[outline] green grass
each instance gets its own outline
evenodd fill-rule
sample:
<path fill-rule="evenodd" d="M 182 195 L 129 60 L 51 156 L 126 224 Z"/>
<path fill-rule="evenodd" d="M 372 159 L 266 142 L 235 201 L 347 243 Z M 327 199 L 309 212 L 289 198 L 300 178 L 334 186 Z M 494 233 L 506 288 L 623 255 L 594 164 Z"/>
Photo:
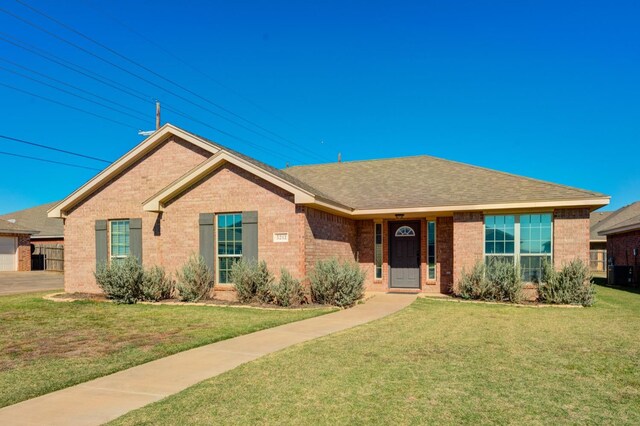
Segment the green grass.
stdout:
<path fill-rule="evenodd" d="M 44 292 L 0 297 L 0 406 L 8 405 L 195 347 L 294 321 L 312 317 L 332 311 L 331 309 L 286 310 L 267 310 L 220 307 L 184 306 L 120 305 L 87 301 L 68 303 L 53 302 L 42 299 Z"/>
<path fill-rule="evenodd" d="M 598 286 L 598 301 L 593 308 L 538 308 L 451 302 L 421 299 L 397 314 L 347 331 L 292 347 L 247 364 L 156 403 L 130 413 L 114 422 L 120 425 L 145 424 L 353 424 L 461 424 L 489 423 L 508 424 L 640 424 L 640 295 Z"/>

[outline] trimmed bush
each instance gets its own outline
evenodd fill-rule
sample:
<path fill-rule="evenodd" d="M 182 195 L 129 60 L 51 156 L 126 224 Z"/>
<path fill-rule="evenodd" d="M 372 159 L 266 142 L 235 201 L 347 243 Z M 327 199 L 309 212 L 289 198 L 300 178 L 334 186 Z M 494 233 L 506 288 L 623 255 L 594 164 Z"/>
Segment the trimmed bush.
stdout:
<path fill-rule="evenodd" d="M 454 290 L 454 294 L 463 298 L 490 301 L 503 301 L 515 303 L 522 301 L 522 293 L 523 285 L 519 266 L 515 265 L 511 262 L 502 261 L 491 257 L 487 263 L 478 262 L 469 273 L 463 270 L 461 279 L 457 290 Z"/>
<path fill-rule="evenodd" d="M 580 260 L 576 259 L 563 266 L 560 270 L 556 271 L 551 264 L 545 261 L 543 265 L 543 274 L 542 281 L 538 287 L 539 300 L 544 303 L 559 304 L 577 304 L 585 306 L 591 306 L 595 301 L 595 288 L 591 280 L 592 278 L 588 265 Z"/>
<path fill-rule="evenodd" d="M 214 279 L 211 271 L 202 256 L 192 255 L 187 262 L 177 274 L 177 282 L 176 287 L 179 297 L 183 301 L 197 301 L 207 296 L 213 286 Z"/>
<path fill-rule="evenodd" d="M 137 258 L 130 256 L 107 264 L 103 264 L 99 265 L 94 275 L 98 284 L 108 297 L 117 303 L 132 304 L 136 303 L 140 297 L 141 289 L 141 285 L 144 278 L 144 271 Z"/>
<path fill-rule="evenodd" d="M 353 262 L 346 262 L 340 263 L 336 258 L 328 260 L 318 261 L 310 276 L 311 290 L 311 295 L 312 299 L 315 303 L 335 305 L 342 307 L 352 306 L 360 299 L 364 296 L 364 287 L 365 273 L 360 269 L 359 265 Z"/>
<path fill-rule="evenodd" d="M 296 306 L 302 304 L 305 300 L 305 291 L 300 281 L 292 277 L 288 270 L 282 267 L 280 279 L 277 283 L 272 284 L 271 291 L 272 302 L 277 305 L 286 307 L 291 306 Z"/>
<path fill-rule="evenodd" d="M 173 290 L 174 284 L 173 280 L 168 276 L 166 274 L 164 268 L 158 266 L 154 266 L 149 269 L 145 270 L 143 279 L 141 285 L 140 294 L 141 300 L 150 301 L 158 301 L 171 298 Z"/>
<path fill-rule="evenodd" d="M 238 300 L 243 303 L 250 303 L 255 301 L 263 303 L 271 303 L 272 299 L 271 292 L 271 287 L 274 281 L 274 277 L 268 269 L 265 261 L 256 262 L 241 259 L 232 265 L 229 277 L 236 289 Z"/>

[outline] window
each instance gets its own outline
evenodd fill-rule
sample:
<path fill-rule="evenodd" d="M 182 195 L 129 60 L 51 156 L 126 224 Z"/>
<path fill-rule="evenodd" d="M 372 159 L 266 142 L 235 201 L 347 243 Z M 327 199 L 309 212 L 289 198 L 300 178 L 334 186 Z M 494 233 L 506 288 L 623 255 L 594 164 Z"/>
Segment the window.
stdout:
<path fill-rule="evenodd" d="M 374 251 L 375 273 L 375 279 L 382 279 L 382 262 L 383 258 L 382 247 L 382 223 L 375 223 L 375 246 Z"/>
<path fill-rule="evenodd" d="M 552 213 L 541 213 L 537 214 L 509 215 L 485 215 L 485 259 L 496 258 L 511 262 L 519 262 L 523 280 L 529 282 L 535 282 L 541 279 L 543 259 L 551 262 L 552 252 Z"/>
<path fill-rule="evenodd" d="M 524 281 L 537 282 L 542 278 L 542 268 L 543 260 L 551 261 L 551 250 L 552 246 L 551 233 L 551 214 L 547 213 L 543 214 L 529 214 L 520 216 L 520 262 Z"/>
<path fill-rule="evenodd" d="M 217 214 L 218 268 L 218 283 L 224 284 L 229 282 L 229 275 L 233 263 L 242 258 L 242 214 Z"/>
<path fill-rule="evenodd" d="M 411 227 L 407 226 L 402 226 L 396 230 L 395 235 L 397 237 L 408 237 L 415 236 L 415 232 Z"/>
<path fill-rule="evenodd" d="M 129 220 L 110 220 L 110 257 L 112 261 L 126 258 L 130 253 L 130 235 Z"/>
<path fill-rule="evenodd" d="M 436 279 L 436 246 L 435 248 L 436 240 L 436 225 L 435 221 L 428 221 L 427 224 L 427 252 L 428 274 L 428 279 L 432 280 Z"/>

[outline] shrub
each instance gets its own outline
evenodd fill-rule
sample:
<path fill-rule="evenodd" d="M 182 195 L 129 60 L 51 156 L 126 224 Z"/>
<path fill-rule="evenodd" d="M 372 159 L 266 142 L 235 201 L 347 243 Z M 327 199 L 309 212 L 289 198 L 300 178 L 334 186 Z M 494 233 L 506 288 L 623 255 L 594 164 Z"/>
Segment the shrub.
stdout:
<path fill-rule="evenodd" d="M 453 292 L 458 296 L 463 298 L 490 301 L 506 301 L 514 303 L 521 301 L 523 285 L 519 266 L 515 265 L 511 262 L 507 262 L 492 258 L 486 264 L 479 262 L 475 265 L 469 273 L 463 270 L 457 291 Z"/>
<path fill-rule="evenodd" d="M 170 298 L 172 294 L 174 284 L 172 279 L 166 275 L 164 268 L 158 266 L 154 266 L 144 272 L 144 277 L 141 284 L 140 294 L 141 300 L 152 301 L 158 301 Z"/>
<path fill-rule="evenodd" d="M 144 276 L 144 271 L 137 258 L 130 256 L 123 259 L 99 265 L 94 275 L 98 284 L 109 298 L 119 303 L 131 304 L 136 303 L 140 296 L 141 286 Z"/>
<path fill-rule="evenodd" d="M 322 304 L 329 304 L 344 307 L 352 306 L 357 301 L 363 297 L 364 293 L 364 284 L 365 274 L 355 262 L 346 262 L 340 263 L 336 258 L 323 261 L 318 261 L 310 276 L 311 288 L 311 297 L 314 302 Z"/>
<path fill-rule="evenodd" d="M 271 286 L 274 281 L 274 277 L 268 269 L 265 261 L 258 262 L 241 259 L 233 264 L 231 269 L 229 278 L 236 288 L 238 300 L 243 303 L 250 303 L 256 301 L 263 303 L 270 303 L 272 299 L 271 292 Z"/>
<path fill-rule="evenodd" d="M 202 256 L 192 255 L 187 262 L 177 274 L 177 288 L 180 299 L 184 301 L 197 301 L 207 296 L 213 285 L 213 276 L 203 257 Z"/>
<path fill-rule="evenodd" d="M 271 285 L 271 292 L 272 300 L 274 304 L 287 307 L 288 306 L 296 306 L 302 304 L 305 300 L 305 294 L 304 289 L 300 281 L 293 278 L 287 269 L 283 268 L 281 270 L 281 276 L 279 282 Z"/>
<path fill-rule="evenodd" d="M 551 264 L 545 261 L 543 265 L 543 274 L 542 281 L 538 287 L 539 300 L 546 303 L 559 304 L 579 304 L 585 306 L 591 306 L 595 301 L 595 288 L 591 280 L 591 275 L 587 264 L 577 259 L 563 266 L 559 271 L 556 271 Z"/>

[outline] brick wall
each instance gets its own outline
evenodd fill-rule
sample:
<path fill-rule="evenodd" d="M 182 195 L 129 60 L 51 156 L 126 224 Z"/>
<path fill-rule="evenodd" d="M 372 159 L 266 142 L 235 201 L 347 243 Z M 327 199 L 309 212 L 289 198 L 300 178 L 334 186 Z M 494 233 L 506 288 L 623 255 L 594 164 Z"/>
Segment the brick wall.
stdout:
<path fill-rule="evenodd" d="M 463 270 L 469 271 L 478 261 L 482 260 L 484 250 L 483 247 L 483 214 L 478 212 L 458 212 L 453 214 L 453 275 L 452 286 L 457 286 Z"/>
<path fill-rule="evenodd" d="M 143 260 L 146 265 L 161 264 L 162 258 L 158 245 L 160 239 L 153 238 L 155 225 L 158 215 L 150 212 L 142 212 L 142 202 L 156 193 L 210 156 L 211 154 L 178 138 L 171 137 L 107 184 L 78 205 L 69 213 L 65 221 L 65 291 L 70 292 L 99 292 L 93 274 L 96 265 L 95 254 L 95 220 L 122 218 L 143 218 Z"/>
<path fill-rule="evenodd" d="M 589 251 L 590 237 L 589 233 L 590 219 L 589 221 L 590 211 L 586 208 L 580 209 L 556 209 L 554 212 L 553 243 L 553 250 L 554 266 L 559 267 L 568 262 L 575 259 L 579 259 L 589 264 Z"/>
<path fill-rule="evenodd" d="M 438 291 L 442 293 L 447 293 L 451 291 L 453 280 L 453 217 L 438 217 L 436 221 L 436 261 L 437 263 Z"/>
<path fill-rule="evenodd" d="M 0 237 L 15 237 L 17 240 L 17 259 L 18 263 L 17 268 L 18 271 L 31 271 L 31 255 L 30 236 L 27 234 L 18 234 L 0 233 Z"/>
<path fill-rule="evenodd" d="M 303 278 L 305 274 L 299 261 L 302 255 L 301 249 L 304 236 L 298 223 L 303 219 L 304 213 L 297 209 L 293 201 L 293 195 L 257 177 L 234 165 L 227 164 L 216 171 L 167 205 L 160 221 L 155 236 L 142 236 L 148 239 L 155 239 L 160 250 L 160 262 L 171 272 L 176 270 L 184 264 L 190 254 L 199 251 L 199 213 L 230 213 L 246 211 L 258 211 L 258 258 L 266 261 L 271 271 L 278 277 L 282 267 L 288 269 L 295 278 Z M 289 241 L 277 243 L 272 241 L 274 232 L 287 232 Z"/>
<path fill-rule="evenodd" d="M 634 273 L 635 283 L 640 283 L 640 230 L 626 232 L 607 236 L 607 257 L 614 260 L 614 265 L 627 266 L 634 266 Z M 637 251 L 638 255 L 634 256 L 633 251 L 634 247 Z"/>
<path fill-rule="evenodd" d="M 338 216 L 308 207 L 305 207 L 305 252 L 304 256 L 305 260 L 305 267 L 307 274 L 313 269 L 316 261 L 328 259 L 332 257 L 336 257 L 341 260 L 355 261 L 357 252 L 357 228 L 356 221 Z"/>

